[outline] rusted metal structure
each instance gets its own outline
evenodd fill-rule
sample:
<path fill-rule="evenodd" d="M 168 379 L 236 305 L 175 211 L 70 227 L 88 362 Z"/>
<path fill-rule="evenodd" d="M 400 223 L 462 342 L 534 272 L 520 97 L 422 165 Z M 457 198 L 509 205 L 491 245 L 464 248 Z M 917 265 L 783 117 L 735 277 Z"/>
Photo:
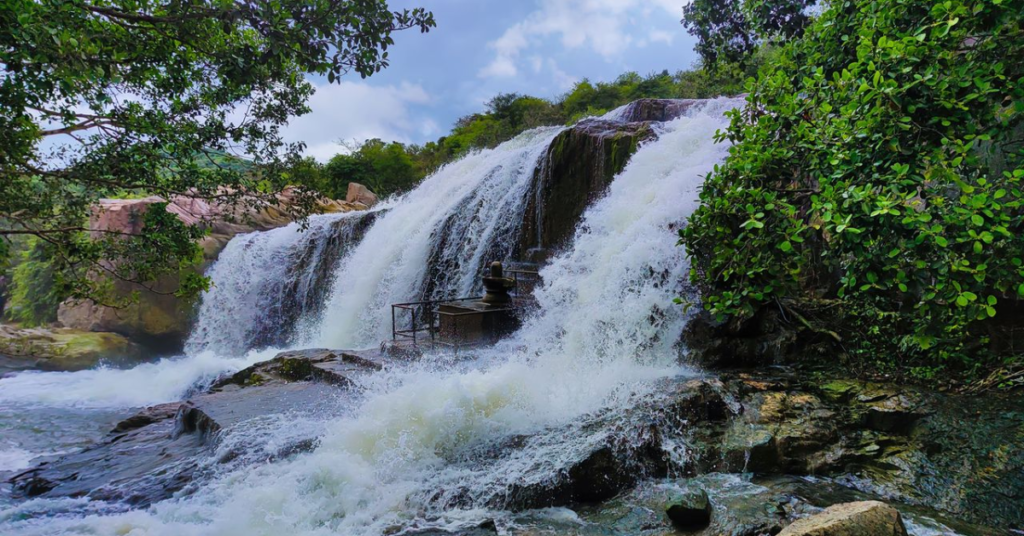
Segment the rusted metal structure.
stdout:
<path fill-rule="evenodd" d="M 520 325 L 522 310 L 532 303 L 531 295 L 539 279 L 537 270 L 503 270 L 500 263 L 492 263 L 483 279 L 488 292 L 485 296 L 465 297 L 392 304 L 392 344 L 417 346 L 424 345 L 458 348 L 493 342 L 515 330 Z"/>

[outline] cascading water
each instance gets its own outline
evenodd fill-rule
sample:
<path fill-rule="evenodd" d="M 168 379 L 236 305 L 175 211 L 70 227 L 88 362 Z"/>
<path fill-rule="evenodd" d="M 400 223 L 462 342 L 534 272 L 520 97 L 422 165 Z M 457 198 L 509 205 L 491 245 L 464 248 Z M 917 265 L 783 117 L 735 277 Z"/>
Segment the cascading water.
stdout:
<path fill-rule="evenodd" d="M 341 263 L 323 320 L 304 342 L 310 345 L 332 347 L 372 346 L 389 337 L 390 317 L 389 304 L 433 298 L 471 295 L 479 289 L 479 278 L 486 261 L 507 260 L 513 250 L 518 227 L 535 171 L 551 140 L 562 129 L 542 128 L 524 134 L 491 150 L 477 152 L 443 168 L 403 198 L 367 232 L 365 238 Z"/>
<path fill-rule="evenodd" d="M 354 245 L 359 243 L 366 229 L 377 217 L 379 211 L 316 216 L 311 218 L 306 230 L 295 224 L 265 232 L 256 232 L 237 237 L 229 243 L 208 274 L 215 285 L 203 297 L 197 323 L 186 345 L 186 353 L 194 355 L 204 351 L 211 351 L 221 355 L 241 355 L 254 348 L 283 347 L 295 342 L 292 337 L 302 324 L 317 322 L 325 304 L 326 290 L 331 284 L 334 270 L 340 260 Z"/>
<path fill-rule="evenodd" d="M 724 156 L 728 147 L 711 141 L 716 130 L 725 126 L 724 110 L 739 104 L 737 100 L 721 99 L 692 106 L 684 116 L 657 127 L 659 138 L 642 146 L 605 195 L 587 210 L 570 247 L 543 269 L 544 286 L 537 291 L 538 309 L 517 334 L 454 365 L 448 356 L 426 356 L 419 362 L 389 368 L 366 381 L 362 398 L 350 411 L 323 422 L 316 451 L 278 462 L 224 471 L 189 496 L 161 503 L 147 510 L 80 518 L 49 518 L 17 526 L 25 535 L 73 531 L 89 534 L 381 534 L 428 528 L 465 528 L 503 516 L 503 498 L 510 488 L 546 478 L 608 431 L 577 426 L 592 415 L 623 412 L 652 391 L 654 380 L 688 372 L 678 364 L 684 315 L 672 299 L 687 291 L 682 283 L 687 267 L 685 252 L 675 246 L 675 232 L 695 206 L 700 181 Z M 476 262 L 490 260 L 495 238 L 510 229 L 509 216 L 528 194 L 529 178 L 557 128 L 532 132 L 492 151 L 482 151 L 444 169 L 392 206 L 339 263 L 332 294 L 320 324 L 306 339 L 335 346 L 379 341 L 388 303 L 416 297 L 427 288 L 428 260 L 462 256 L 446 289 L 470 288 L 481 267 Z M 524 436 L 525 446 L 508 455 L 477 457 Z M 446 230 L 456 236 L 439 253 L 433 250 Z M 227 444 L 234 434 L 249 434 L 245 428 L 225 431 Z M 463 220 L 451 220 L 456 211 L 471 213 Z"/>

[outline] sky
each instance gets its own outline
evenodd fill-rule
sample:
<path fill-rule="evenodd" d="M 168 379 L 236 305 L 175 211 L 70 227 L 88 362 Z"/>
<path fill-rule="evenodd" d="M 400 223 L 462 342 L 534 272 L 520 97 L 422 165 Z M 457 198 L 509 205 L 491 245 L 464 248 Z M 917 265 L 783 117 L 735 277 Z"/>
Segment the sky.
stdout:
<path fill-rule="evenodd" d="M 425 35 L 413 30 L 394 33 L 395 46 L 389 49 L 390 67 L 365 80 L 352 73 L 331 85 L 324 79 L 310 79 L 318 87 L 309 104 L 313 113 L 293 119 L 285 131 L 287 140 L 306 142 L 308 154 L 322 161 L 345 149 L 339 142 L 358 142 L 372 138 L 422 144 L 446 134 L 459 117 L 484 110 L 484 103 L 499 93 L 515 92 L 546 98 L 558 98 L 580 80 L 609 81 L 630 70 L 642 74 L 691 68 L 697 57 L 693 50 L 694 41 L 680 23 L 684 0 L 390 0 L 391 10 L 423 6 L 433 12 L 438 26 Z"/>

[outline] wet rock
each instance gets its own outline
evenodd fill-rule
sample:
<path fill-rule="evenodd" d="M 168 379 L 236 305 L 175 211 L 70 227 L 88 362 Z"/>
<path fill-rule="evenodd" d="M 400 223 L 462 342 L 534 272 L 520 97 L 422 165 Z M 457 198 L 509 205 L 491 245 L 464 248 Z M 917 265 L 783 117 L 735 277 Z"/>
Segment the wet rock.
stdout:
<path fill-rule="evenodd" d="M 134 430 L 168 419 L 174 418 L 178 413 L 181 403 L 168 403 L 149 407 L 132 416 L 117 423 L 110 433 L 119 434 Z"/>
<path fill-rule="evenodd" d="M 631 122 L 654 121 L 664 122 L 678 118 L 685 114 L 688 109 L 701 101 L 689 99 L 639 99 L 627 105 L 621 116 L 624 121 Z"/>
<path fill-rule="evenodd" d="M 769 473 L 780 472 L 778 452 L 775 436 L 764 427 L 736 421 L 726 432 L 722 440 L 721 448 L 722 454 L 722 463 L 718 468 L 719 470 L 740 472 Z"/>
<path fill-rule="evenodd" d="M 695 530 L 708 526 L 711 520 L 712 507 L 706 491 L 702 489 L 697 489 L 686 492 L 672 501 L 666 510 L 666 514 L 675 526 L 684 530 Z"/>
<path fill-rule="evenodd" d="M 784 489 L 780 490 L 760 485 L 738 475 L 730 474 L 713 473 L 689 479 L 647 482 L 607 503 L 579 509 L 580 516 L 588 523 L 600 526 L 604 530 L 593 534 L 638 534 L 656 536 L 681 533 L 703 536 L 757 536 L 777 533 L 798 515 L 810 513 L 811 509 L 795 495 Z M 681 495 L 703 492 L 710 498 L 713 509 L 708 525 L 685 527 L 676 524 L 667 516 L 667 511 Z"/>
<path fill-rule="evenodd" d="M 907 536 L 907 532 L 899 512 L 884 503 L 876 501 L 865 501 L 861 502 L 847 503 L 831 506 L 818 514 L 798 520 L 783 529 L 778 536 Z"/>
<path fill-rule="evenodd" d="M 205 446 L 197 435 L 183 435 L 173 439 L 174 418 L 166 418 L 126 432 L 111 432 L 103 442 L 84 450 L 41 465 L 12 478 L 14 496 L 23 498 L 34 497 L 56 498 L 61 497 L 87 497 L 98 500 L 123 501 L 134 506 L 143 506 L 169 497 L 184 487 L 190 480 L 196 469 L 196 458 Z"/>
<path fill-rule="evenodd" d="M 750 318 L 732 318 L 721 322 L 705 311 L 698 312 L 688 323 L 683 332 L 683 340 L 689 349 L 688 360 L 706 369 L 734 369 L 742 367 L 755 368 L 788 363 L 796 353 L 795 348 L 799 340 L 796 328 L 785 321 L 775 309 L 762 309 Z"/>
<path fill-rule="evenodd" d="M 275 382 L 257 386 L 228 389 L 195 397 L 183 403 L 166 404 L 149 408 L 121 422 L 99 443 L 83 450 L 42 464 L 11 478 L 16 498 L 41 497 L 88 497 L 95 500 L 118 501 L 139 507 L 169 498 L 191 484 L 204 459 L 213 453 L 220 434 L 230 428 L 240 426 L 258 417 L 293 412 L 315 412 L 332 405 L 337 389 L 326 384 L 306 382 L 286 383 Z M 309 442 L 300 441 L 285 447 L 278 457 L 284 457 L 309 448 L 314 444 L 311 437 Z"/>
<path fill-rule="evenodd" d="M 929 414 L 930 410 L 926 408 L 920 398 L 911 393 L 903 392 L 890 394 L 884 398 L 872 401 L 868 405 L 864 424 L 870 429 L 883 432 L 908 433 L 919 420 Z"/>
<path fill-rule="evenodd" d="M 717 422 L 737 414 L 743 409 L 736 401 L 727 399 L 728 395 L 722 382 L 716 379 L 696 379 L 676 384 L 671 387 L 671 401 L 666 407 L 667 413 L 677 420 L 690 423 L 705 422 Z"/>
<path fill-rule="evenodd" d="M 510 491 L 490 502 L 512 510 L 595 503 L 607 500 L 630 488 L 643 478 L 664 475 L 667 468 L 666 457 L 661 445 L 661 437 L 659 429 L 651 423 L 618 427 L 601 442 L 597 443 L 558 469 L 550 478 L 538 480 L 528 484 L 517 483 L 511 484 Z M 522 445 L 529 449 L 529 440 Z"/>
<path fill-rule="evenodd" d="M 260 362 L 235 373 L 220 378 L 210 387 L 214 391 L 222 390 L 231 385 L 243 387 L 263 385 L 269 382 L 292 382 L 313 381 L 342 386 L 352 386 L 354 378 L 382 368 L 385 358 L 377 351 L 338 351 L 323 349 L 310 349 L 282 352 L 269 361 Z"/>
<path fill-rule="evenodd" d="M 533 250 L 549 252 L 562 246 L 572 237 L 583 212 L 594 200 L 601 196 L 616 174 L 621 171 L 642 142 L 655 138 L 656 134 L 646 122 L 625 123 L 599 120 L 592 120 L 579 123 L 556 136 L 550 145 L 543 165 L 535 173 L 533 192 L 524 212 L 518 250 L 523 253 Z"/>
<path fill-rule="evenodd" d="M 9 325 L 0 325 L 0 354 L 7 356 L 4 361 L 9 361 L 7 368 L 15 370 L 31 368 L 56 371 L 74 371 L 93 368 L 102 362 L 117 364 L 137 363 L 143 355 L 142 349 L 123 336 L 113 333 L 99 333 L 66 328 L 19 328 Z"/>

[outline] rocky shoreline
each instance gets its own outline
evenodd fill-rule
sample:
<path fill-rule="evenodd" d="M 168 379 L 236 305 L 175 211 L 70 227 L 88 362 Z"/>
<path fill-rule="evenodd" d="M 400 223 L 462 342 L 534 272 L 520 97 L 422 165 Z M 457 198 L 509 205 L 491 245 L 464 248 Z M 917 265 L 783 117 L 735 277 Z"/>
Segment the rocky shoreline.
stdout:
<path fill-rule="evenodd" d="M 552 430 L 550 434 L 513 437 L 461 454 L 472 463 L 508 456 L 567 433 L 587 433 L 602 438 L 553 471 L 539 471 L 531 481 L 510 481 L 490 496 L 471 495 L 460 489 L 439 489 L 433 501 L 441 508 L 482 507 L 524 514 L 539 508 L 562 507 L 573 509 L 584 523 L 607 528 L 616 534 L 663 534 L 685 529 L 694 534 L 776 534 L 795 521 L 836 503 L 882 500 L 903 514 L 889 525 L 938 523 L 961 534 L 1003 534 L 1024 528 L 1024 451 L 1018 447 L 1024 434 L 1024 401 L 1020 392 L 977 397 L 943 394 L 917 388 L 843 378 L 838 373 L 775 368 L 661 380 L 654 394 L 628 411 L 591 414 L 573 430 Z M 86 497 L 137 507 L 191 493 L 211 466 L 235 463 L 271 462 L 316 448 L 317 437 L 298 434 L 288 444 L 220 446 L 221 432 L 271 416 L 333 411 L 359 391 L 359 380 L 396 358 L 377 351 L 355 352 L 322 350 L 291 351 L 217 380 L 185 401 L 150 407 L 119 423 L 103 440 L 85 450 L 44 462 L 11 478 L 16 498 Z M 787 534 L 834 534 L 830 532 L 795 532 L 785 528 Z"/>

